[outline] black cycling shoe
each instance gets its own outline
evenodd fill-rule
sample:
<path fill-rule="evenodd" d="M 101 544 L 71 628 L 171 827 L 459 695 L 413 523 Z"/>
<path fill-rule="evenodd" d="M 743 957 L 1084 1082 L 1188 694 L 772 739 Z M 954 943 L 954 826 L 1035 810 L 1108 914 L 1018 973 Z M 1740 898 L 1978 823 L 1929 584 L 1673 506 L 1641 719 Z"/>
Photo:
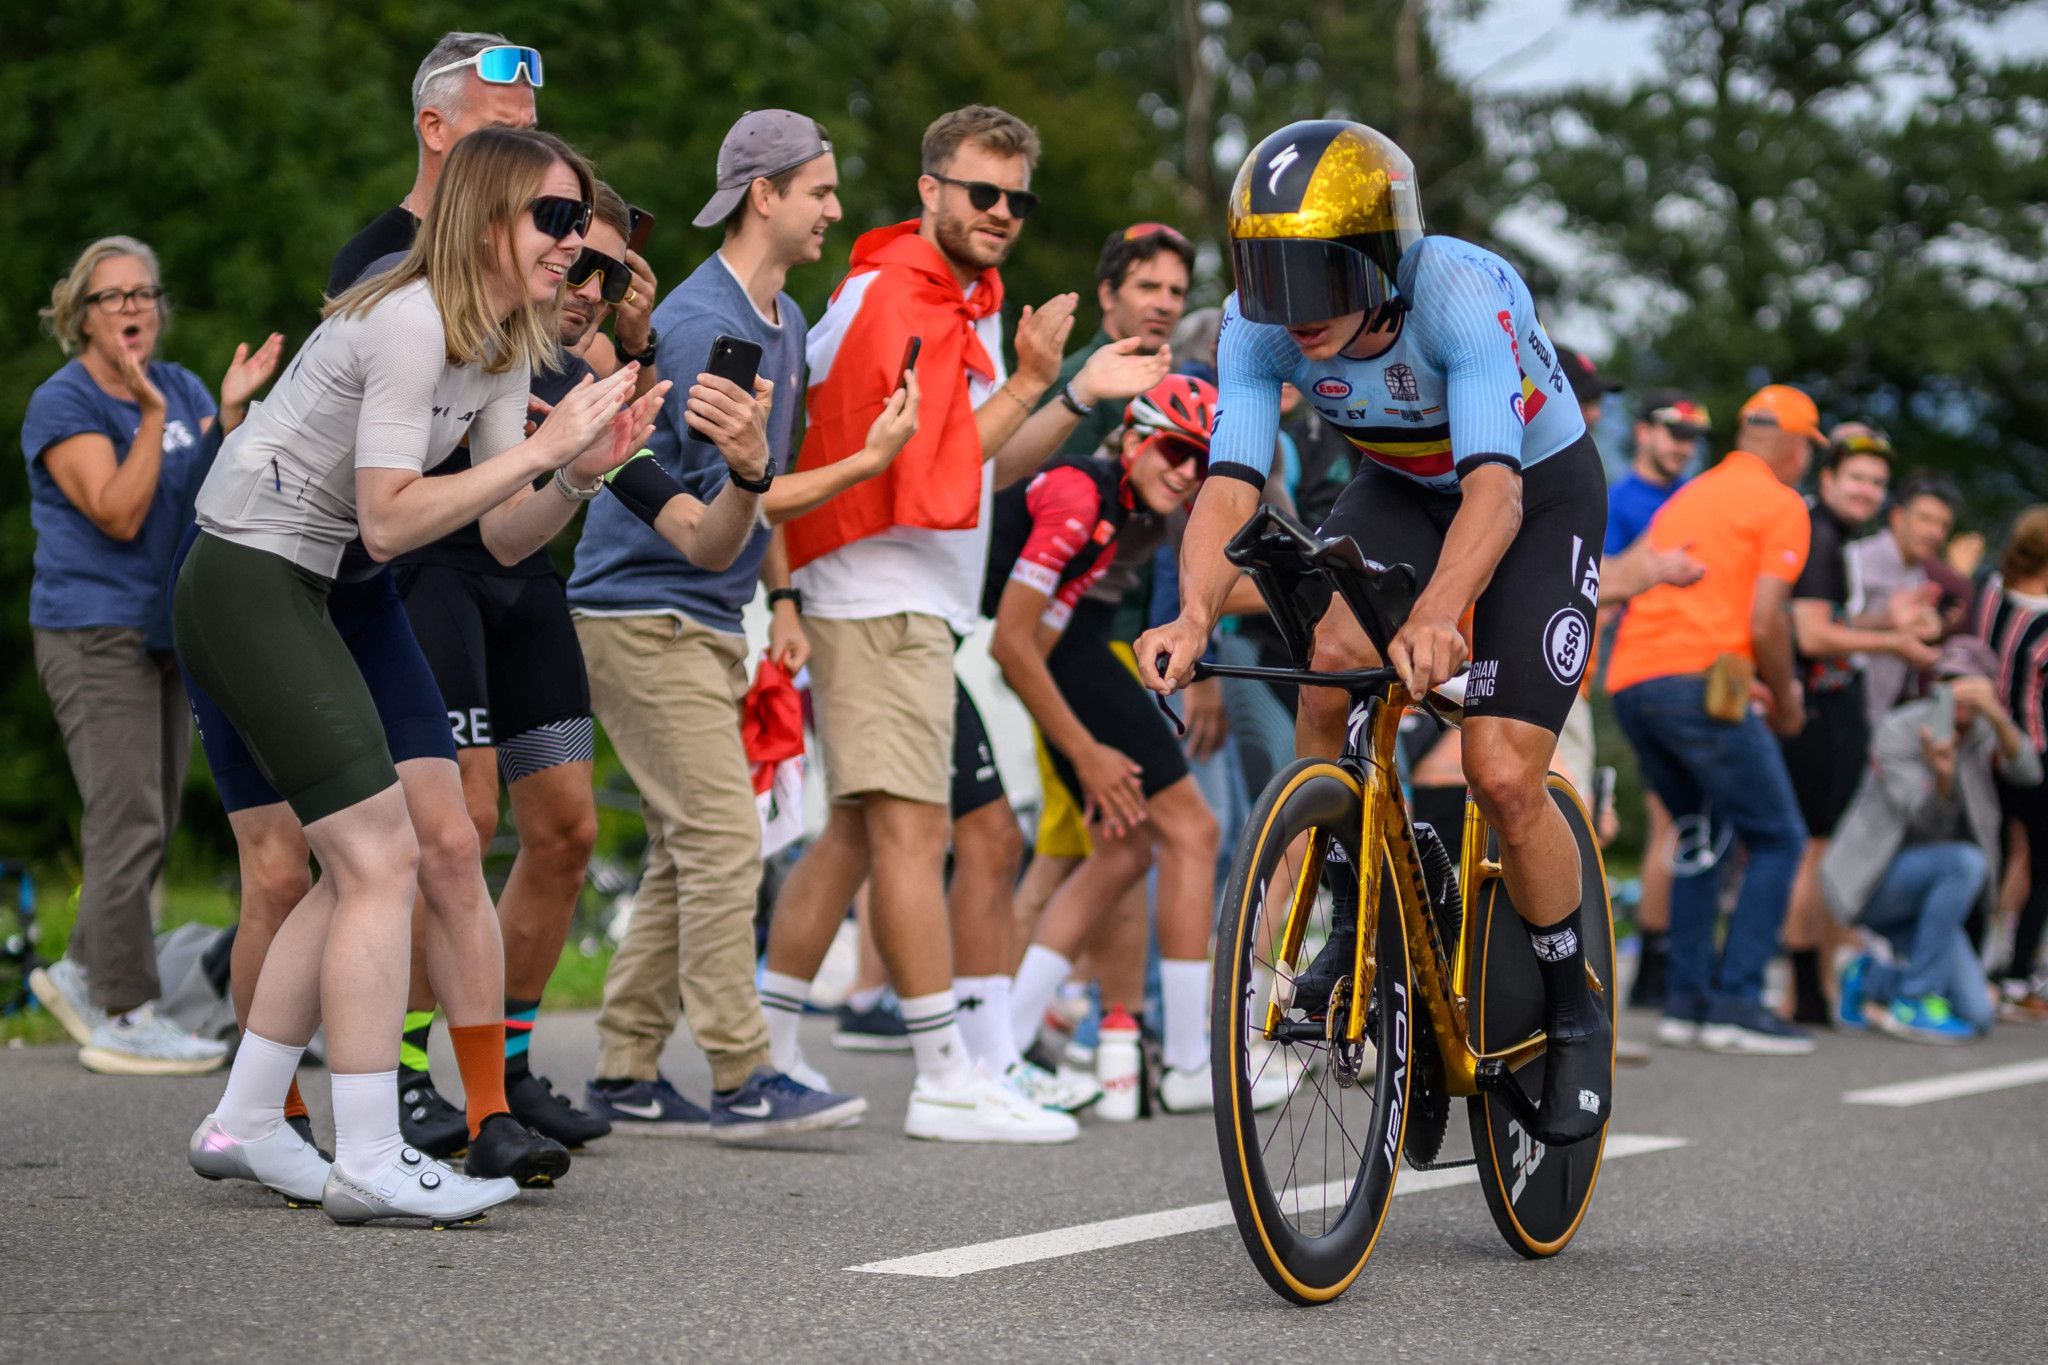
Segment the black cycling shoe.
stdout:
<path fill-rule="evenodd" d="M 468 1176 L 485 1179 L 508 1177 L 524 1188 L 548 1187 L 569 1170 L 570 1158 L 562 1144 L 523 1125 L 507 1112 L 486 1117 L 477 1136 L 469 1142 L 464 1171 Z"/>
<path fill-rule="evenodd" d="M 332 1154 L 317 1143 L 309 1117 L 302 1115 L 293 1115 L 285 1119 L 286 1124 L 304 1140 L 319 1156 L 322 1161 L 331 1163 L 333 1159 Z"/>
<path fill-rule="evenodd" d="M 468 1145 L 468 1125 L 465 1113 L 440 1096 L 428 1074 L 400 1071 L 398 1083 L 401 1134 L 406 1144 L 431 1157 L 443 1160 L 459 1156 Z"/>
<path fill-rule="evenodd" d="M 1327 1013 L 1329 999 L 1338 982 L 1351 974 L 1355 966 L 1358 925 L 1358 890 L 1356 878 L 1348 864 L 1333 864 L 1329 872 L 1332 889 L 1331 931 L 1325 944 L 1308 966 L 1294 978 L 1291 1007 L 1302 1010 L 1309 1019 L 1320 1018 Z"/>
<path fill-rule="evenodd" d="M 1564 1020 L 1551 1019 L 1544 1056 L 1543 1090 L 1533 1134 L 1547 1145 L 1568 1146 L 1596 1135 L 1608 1120 L 1611 1107 L 1613 1029 L 1604 1005 L 1589 992 Z"/>
<path fill-rule="evenodd" d="M 612 1132 L 609 1120 L 575 1108 L 567 1096 L 554 1092 L 549 1081 L 528 1071 L 507 1078 L 506 1091 L 510 1113 L 518 1122 L 573 1151 Z"/>

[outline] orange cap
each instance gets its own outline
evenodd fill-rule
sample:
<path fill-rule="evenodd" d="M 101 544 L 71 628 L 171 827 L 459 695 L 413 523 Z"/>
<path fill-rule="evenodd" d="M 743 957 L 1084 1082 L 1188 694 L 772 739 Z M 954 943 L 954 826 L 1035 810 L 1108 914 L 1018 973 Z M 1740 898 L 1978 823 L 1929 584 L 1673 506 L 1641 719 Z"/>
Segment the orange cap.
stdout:
<path fill-rule="evenodd" d="M 1786 431 L 1824 444 L 1826 439 L 1821 429 L 1817 406 L 1805 392 L 1788 385 L 1773 384 L 1760 389 L 1743 404 L 1738 420 L 1776 426 Z"/>

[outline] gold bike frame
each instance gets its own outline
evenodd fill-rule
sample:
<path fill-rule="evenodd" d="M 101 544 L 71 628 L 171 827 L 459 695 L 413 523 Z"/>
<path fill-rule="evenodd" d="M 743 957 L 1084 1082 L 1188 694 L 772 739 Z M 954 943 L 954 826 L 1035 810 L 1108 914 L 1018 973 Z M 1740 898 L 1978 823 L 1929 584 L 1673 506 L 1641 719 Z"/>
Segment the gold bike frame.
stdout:
<path fill-rule="evenodd" d="M 1469 1008 L 1474 957 L 1473 930 L 1481 887 L 1502 875 L 1499 860 L 1485 857 L 1489 831 L 1475 804 L 1467 800 L 1460 852 L 1462 915 L 1457 944 L 1444 946 L 1427 905 L 1427 896 L 1395 760 L 1398 725 L 1412 698 L 1398 682 L 1390 685 L 1384 700 L 1372 700 L 1364 752 L 1349 756 L 1363 765 L 1357 953 L 1339 1041 L 1355 1044 L 1364 1037 L 1368 997 L 1376 969 L 1375 947 L 1382 875 L 1391 864 L 1395 897 L 1414 977 L 1414 987 L 1429 1013 L 1442 1058 L 1447 1092 L 1454 1097 L 1478 1094 L 1477 1072 L 1482 1063 L 1499 1060 L 1514 1072 L 1542 1053 L 1546 1042 L 1541 1033 L 1493 1054 L 1475 1051 L 1470 1044 Z M 1296 962 L 1306 930 L 1330 835 L 1320 830 L 1311 833 L 1307 855 L 1296 877 L 1276 962 Z M 1265 1014 L 1265 1036 L 1273 1038 L 1284 1014 L 1277 972 Z"/>

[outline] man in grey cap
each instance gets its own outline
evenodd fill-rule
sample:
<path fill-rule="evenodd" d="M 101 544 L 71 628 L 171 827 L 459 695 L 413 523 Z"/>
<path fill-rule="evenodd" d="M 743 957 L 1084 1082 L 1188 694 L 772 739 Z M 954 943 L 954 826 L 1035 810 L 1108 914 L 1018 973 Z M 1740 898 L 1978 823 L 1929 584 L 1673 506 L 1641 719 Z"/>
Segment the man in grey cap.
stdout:
<path fill-rule="evenodd" d="M 602 1051 L 586 1101 L 619 1130 L 748 1138 L 837 1126 L 858 1116 L 866 1102 L 802 1084 L 774 1070 L 754 979 L 753 918 L 760 875 L 761 830 L 749 765 L 740 738 L 740 705 L 749 686 L 741 614 L 761 583 L 770 588 L 770 657 L 794 674 L 809 655 L 779 533 L 761 526 L 732 564 L 720 570 L 693 565 L 613 498 L 591 503 L 568 592 L 590 678 L 593 707 L 642 796 L 649 854 L 628 931 L 609 968 L 598 1026 Z M 916 427 L 914 382 L 887 405 L 858 456 L 813 472 L 787 473 L 794 417 L 802 409 L 807 320 L 782 287 L 791 268 L 820 259 L 825 232 L 840 216 L 832 145 L 822 124 L 787 110 L 746 113 L 728 132 L 718 156 L 716 190 L 694 222 L 724 225 L 724 243 L 660 304 L 653 316 L 660 370 L 721 389 L 734 402 L 755 397 L 703 372 L 714 340 L 727 335 L 762 347 L 757 394 L 773 394 L 764 434 L 771 455 L 762 513 L 773 526 L 887 467 Z M 660 420 L 648 443 L 661 467 L 693 496 L 711 498 L 730 475 L 726 461 L 691 425 L 692 405 L 677 405 Z M 678 1023 L 678 1005 L 711 1063 L 714 1090 L 708 1112 L 675 1092 L 659 1074 L 658 1058 Z"/>

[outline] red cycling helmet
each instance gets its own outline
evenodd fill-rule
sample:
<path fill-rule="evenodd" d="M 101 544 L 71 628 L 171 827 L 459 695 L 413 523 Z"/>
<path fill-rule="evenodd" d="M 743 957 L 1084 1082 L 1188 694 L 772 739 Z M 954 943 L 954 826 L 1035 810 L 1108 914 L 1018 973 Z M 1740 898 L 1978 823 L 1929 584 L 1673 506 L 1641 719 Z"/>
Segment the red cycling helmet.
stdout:
<path fill-rule="evenodd" d="M 1125 426 L 1152 441 L 1164 441 L 1192 448 L 1198 471 L 1205 471 L 1215 422 L 1218 397 L 1216 388 L 1205 380 L 1185 375 L 1171 375 L 1131 401 L 1125 412 Z"/>

